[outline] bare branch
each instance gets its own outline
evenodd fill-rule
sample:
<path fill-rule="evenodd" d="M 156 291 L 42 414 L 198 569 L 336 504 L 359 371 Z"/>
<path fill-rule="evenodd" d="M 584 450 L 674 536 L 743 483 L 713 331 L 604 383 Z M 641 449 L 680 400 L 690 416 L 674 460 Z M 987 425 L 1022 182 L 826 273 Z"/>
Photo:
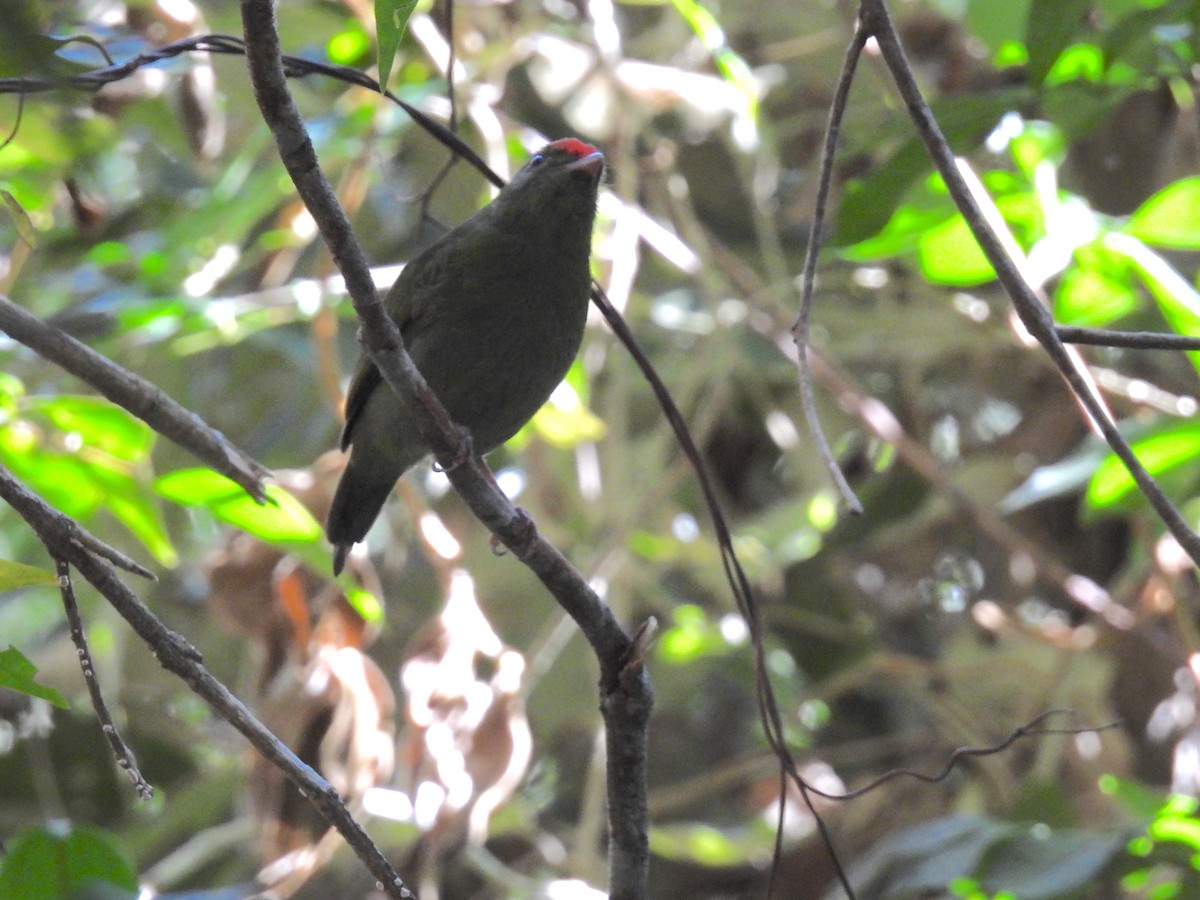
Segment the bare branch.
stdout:
<path fill-rule="evenodd" d="M 1200 350 L 1200 337 L 1185 335 L 1151 332 L 1129 332 L 1058 325 L 1055 329 L 1060 339 L 1065 343 L 1138 349 L 1179 350 Z"/>
<path fill-rule="evenodd" d="M 801 399 L 807 422 L 827 471 L 844 502 L 855 513 L 863 513 L 863 508 L 833 455 L 823 430 L 816 410 L 809 354 L 810 332 L 810 317 L 816 270 L 833 174 L 837 143 L 855 71 L 868 35 L 859 22 L 844 59 L 841 74 L 830 108 L 822 154 L 818 190 L 803 270 L 799 315 L 791 330 L 796 345 Z"/>
<path fill-rule="evenodd" d="M 101 690 L 75 596 L 69 565 L 64 558 L 58 557 L 56 561 L 58 584 L 63 601 L 72 641 L 75 645 L 92 704 L 105 735 L 120 767 L 126 772 L 139 796 L 146 801 L 153 796 L 153 788 L 143 776 L 138 768 L 132 751 L 122 737 L 109 711 Z"/>

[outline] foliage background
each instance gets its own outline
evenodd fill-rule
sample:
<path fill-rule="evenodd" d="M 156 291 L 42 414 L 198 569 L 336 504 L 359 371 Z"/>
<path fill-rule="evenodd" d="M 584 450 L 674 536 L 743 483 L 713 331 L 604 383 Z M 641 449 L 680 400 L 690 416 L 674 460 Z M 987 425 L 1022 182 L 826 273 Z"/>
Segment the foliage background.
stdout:
<path fill-rule="evenodd" d="M 897 765 L 937 772 L 955 747 L 992 745 L 1047 708 L 1072 707 L 1075 724 L 1122 723 L 1099 733 L 1040 736 L 966 763 L 937 785 L 900 780 L 822 811 L 863 896 L 1185 896 L 1194 887 L 1194 808 L 1198 677 L 1195 573 L 1095 440 L 1049 363 L 1025 343 L 916 143 L 883 69 L 869 56 L 855 84 L 838 160 L 839 211 L 822 264 L 816 312 L 820 412 L 867 514 L 844 517 L 804 434 L 788 335 L 815 192 L 816 150 L 855 8 L 849 3 L 695 5 L 670 3 L 464 5 L 455 9 L 461 132 L 494 162 L 517 164 L 536 137 L 574 133 L 604 148 L 612 174 L 596 240 L 596 268 L 682 407 L 718 482 L 770 630 L 770 661 L 806 771 L 823 785 L 854 787 Z M 0 105 L 0 126 L 17 134 L 0 152 L 9 215 L 0 226 L 6 293 L 158 385 L 272 468 L 303 469 L 336 443 L 339 377 L 355 354 L 352 315 L 336 295 L 295 285 L 331 274 L 258 118 L 240 58 L 212 59 L 213 95 L 203 96 L 203 63 L 181 57 L 93 97 L 58 92 Z M 1195 91 L 1199 14 L 1191 2 L 940 2 L 894 3 L 911 57 L 950 141 L 984 179 L 1061 322 L 1197 334 L 1200 138 Z M 696 488 L 645 386 L 605 328 L 593 327 L 571 380 L 575 397 L 491 460 L 522 492 L 518 500 L 630 624 L 654 614 L 664 628 L 651 662 L 658 703 L 650 744 L 655 897 L 762 896 L 772 841 L 773 768 L 755 722 L 750 659 Z M 52 587 L 0 594 L 0 630 L 72 704 L 44 734 L 14 738 L 0 758 L 0 829 L 11 853 L 54 832 L 28 830 L 57 819 L 124 859 L 118 885 L 153 872 L 163 890 L 243 885 L 253 876 L 242 743 L 153 661 L 102 603 L 84 601 L 99 673 L 158 798 L 142 805 L 118 776 L 88 705 Z M 414 634 L 443 606 L 445 565 L 420 542 L 409 513 L 429 505 L 459 541 L 482 608 L 505 644 L 523 652 L 534 759 L 520 789 L 492 823 L 488 857 L 469 847 L 442 860 L 445 896 L 519 896 L 571 876 L 602 886 L 593 667 L 563 617 L 519 564 L 491 554 L 486 534 L 435 478 L 408 476 L 409 491 L 371 538 L 388 611 L 372 655 L 392 682 Z M 213 621 L 202 564 L 226 535 L 213 509 L 167 502 L 156 479 L 194 462 L 20 347 L 0 344 L 0 459 L 45 498 L 138 558 L 155 560 L 160 582 L 144 594 L 229 683 L 254 691 L 255 652 Z M 438 231 L 422 218 L 422 197 L 447 155 L 399 111 L 341 83 L 309 79 L 293 84 L 319 152 L 375 262 L 401 261 Z M 1196 362 L 1185 354 L 1090 348 L 1082 351 L 1109 402 L 1189 520 L 1196 523 Z M 154 5 L 62 2 L 16 6 L 0 15 L 3 75 L 101 63 L 94 47 L 39 45 L 30 34 L 90 34 L 118 58 L 193 30 L 238 33 L 237 4 L 210 1 L 189 24 Z M 286 52 L 371 66 L 370 10 L 308 1 L 280 8 Z M 400 47 L 391 85 L 404 99 L 446 115 L 435 24 L 421 7 Z M 822 897 L 831 886 L 828 857 L 793 797 L 780 882 L 784 897 Z M 457 165 L 427 207 L 438 222 L 456 223 L 487 198 L 482 179 Z M 33 534 L 8 509 L 0 510 L 0 558 L 46 566 Z M 351 896 L 371 891 L 351 860 L 339 858 L 305 890 Z M 416 828 L 374 820 L 370 829 L 402 860 Z"/>

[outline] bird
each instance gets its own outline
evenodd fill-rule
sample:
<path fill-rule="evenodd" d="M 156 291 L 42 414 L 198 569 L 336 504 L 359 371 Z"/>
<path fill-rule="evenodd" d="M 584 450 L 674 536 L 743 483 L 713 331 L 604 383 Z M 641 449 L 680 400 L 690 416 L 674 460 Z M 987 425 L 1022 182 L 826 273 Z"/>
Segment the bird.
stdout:
<path fill-rule="evenodd" d="M 565 376 L 582 342 L 591 284 L 591 241 L 605 157 L 585 141 L 568 137 L 548 143 L 527 162 L 489 204 L 425 248 L 406 265 L 384 301 L 385 310 L 397 324 L 409 355 L 454 422 L 468 430 L 473 452 L 483 456 L 510 438 L 534 415 Z M 325 529 L 333 548 L 333 571 L 340 574 L 350 548 L 364 538 L 401 475 L 431 452 L 414 421 L 364 353 L 348 388 L 340 446 L 351 454 L 336 488 Z"/>

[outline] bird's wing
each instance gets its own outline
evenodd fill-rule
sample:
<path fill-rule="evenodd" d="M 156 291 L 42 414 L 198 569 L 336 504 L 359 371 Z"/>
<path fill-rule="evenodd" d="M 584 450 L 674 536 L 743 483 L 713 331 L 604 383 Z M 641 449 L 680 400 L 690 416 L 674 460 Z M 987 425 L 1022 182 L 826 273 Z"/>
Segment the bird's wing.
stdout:
<path fill-rule="evenodd" d="M 445 257 L 439 241 L 413 259 L 404 269 L 384 300 L 384 308 L 400 329 L 403 341 L 409 346 L 419 329 L 423 311 L 427 310 L 436 293 L 439 282 L 444 277 Z M 345 406 L 345 421 L 340 440 L 340 448 L 345 451 L 353 441 L 352 433 L 357 420 L 371 395 L 382 383 L 382 375 L 365 353 L 361 358 L 348 390 Z"/>

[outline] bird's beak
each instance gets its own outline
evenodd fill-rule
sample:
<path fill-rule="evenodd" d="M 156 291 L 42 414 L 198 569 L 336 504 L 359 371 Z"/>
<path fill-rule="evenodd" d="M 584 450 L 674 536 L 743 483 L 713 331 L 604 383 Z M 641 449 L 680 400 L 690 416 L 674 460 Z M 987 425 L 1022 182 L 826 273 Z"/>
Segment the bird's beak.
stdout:
<path fill-rule="evenodd" d="M 604 157 L 602 153 L 597 151 L 568 164 L 567 170 L 576 173 L 580 173 L 593 180 L 598 179 L 603 169 L 604 163 Z"/>

